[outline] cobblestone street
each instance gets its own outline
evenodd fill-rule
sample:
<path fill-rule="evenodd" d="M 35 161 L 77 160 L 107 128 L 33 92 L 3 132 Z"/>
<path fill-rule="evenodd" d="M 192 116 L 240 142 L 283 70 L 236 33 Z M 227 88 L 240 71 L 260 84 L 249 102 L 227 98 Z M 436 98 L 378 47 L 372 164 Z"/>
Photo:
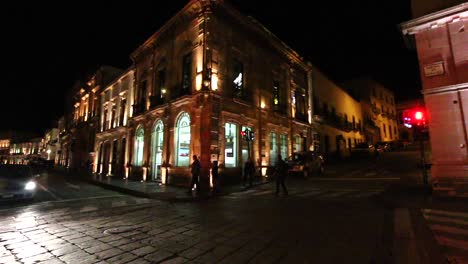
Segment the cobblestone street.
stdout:
<path fill-rule="evenodd" d="M 384 210 L 375 207 L 365 199 L 343 207 L 342 202 L 326 202 L 295 197 L 274 197 L 270 194 L 263 199 L 250 199 L 234 200 L 225 198 L 197 203 L 169 203 L 141 198 L 123 197 L 118 201 L 113 197 L 111 203 L 105 199 L 29 206 L 1 212 L 0 233 L 0 263 L 214 263 L 270 263 L 279 262 L 293 263 L 297 260 L 307 260 L 325 263 L 338 262 L 369 263 L 378 253 L 377 242 L 381 239 Z"/>

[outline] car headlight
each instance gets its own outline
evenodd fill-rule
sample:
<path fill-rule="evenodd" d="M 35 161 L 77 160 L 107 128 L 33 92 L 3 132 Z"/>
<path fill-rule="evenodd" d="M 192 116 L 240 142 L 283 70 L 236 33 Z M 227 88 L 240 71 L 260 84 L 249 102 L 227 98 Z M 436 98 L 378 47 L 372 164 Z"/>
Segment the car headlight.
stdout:
<path fill-rule="evenodd" d="M 36 187 L 36 183 L 32 181 L 29 181 L 25 186 L 25 190 L 34 190 Z"/>

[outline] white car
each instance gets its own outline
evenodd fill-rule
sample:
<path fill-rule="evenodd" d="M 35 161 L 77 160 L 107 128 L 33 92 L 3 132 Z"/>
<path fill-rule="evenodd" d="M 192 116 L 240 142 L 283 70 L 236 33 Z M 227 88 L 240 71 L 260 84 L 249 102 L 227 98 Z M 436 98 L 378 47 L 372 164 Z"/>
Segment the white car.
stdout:
<path fill-rule="evenodd" d="M 0 200 L 12 200 L 29 199 L 33 199 L 36 191 L 37 184 L 35 180 L 35 176 L 32 171 L 30 167 L 26 165 L 6 164 L 2 164 L 0 167 Z"/>

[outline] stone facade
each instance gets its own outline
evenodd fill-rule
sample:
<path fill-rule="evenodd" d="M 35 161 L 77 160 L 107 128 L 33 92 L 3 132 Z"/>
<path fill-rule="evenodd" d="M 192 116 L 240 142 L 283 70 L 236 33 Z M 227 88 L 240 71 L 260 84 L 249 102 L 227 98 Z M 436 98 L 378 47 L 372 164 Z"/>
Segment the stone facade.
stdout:
<path fill-rule="evenodd" d="M 68 98 L 68 109 L 66 109 L 65 118 L 66 126 L 65 131 L 60 133 L 61 155 L 60 159 L 65 167 L 75 169 L 85 169 L 87 164 L 94 159 L 94 148 L 95 138 L 99 124 L 100 116 L 100 111 L 99 98 L 101 89 L 122 72 L 121 70 L 108 66 L 101 66 L 98 70 L 88 77 L 75 83 Z"/>
<path fill-rule="evenodd" d="M 462 3 L 406 22 L 401 25 L 401 29 L 404 35 L 415 42 L 417 50 L 425 104 L 428 112 L 428 120 L 432 154 L 432 165 L 431 172 L 433 189 L 436 193 L 452 195 L 468 193 L 468 138 L 467 134 L 468 128 L 468 48 L 468 3 Z"/>
<path fill-rule="evenodd" d="M 399 139 L 397 116 L 396 106 L 394 93 L 376 81 L 370 78 L 361 78 L 349 81 L 344 84 L 360 101 L 364 120 L 364 131 L 366 138 L 369 143 L 385 142 L 394 141 Z"/>
<path fill-rule="evenodd" d="M 100 94 L 99 105 L 100 103 L 99 124 L 98 131 L 96 135 L 95 149 L 93 153 L 97 153 L 94 158 L 92 171 L 104 175 L 112 175 L 127 176 L 127 160 L 126 151 L 129 147 L 127 140 L 127 131 L 126 127 L 131 116 L 131 107 L 133 103 L 134 81 L 134 69 L 130 68 L 103 89 Z"/>
<path fill-rule="evenodd" d="M 312 133 L 310 94 L 311 89 L 310 76 L 311 67 L 294 52 L 252 19 L 242 15 L 224 1 L 192 1 L 132 54 L 135 67 L 135 103 L 129 125 L 129 138 L 135 142 L 129 150 L 133 174 L 156 175 L 153 154 L 155 126 L 163 124 L 161 163 L 169 166 L 169 183 L 178 184 L 176 179 L 182 176 L 187 184 L 189 177 L 189 165 L 193 155 L 199 156 L 202 164 L 202 180 L 207 184 L 211 160 L 218 160 L 228 181 L 238 181 L 241 175 L 241 169 L 249 155 L 260 165 L 274 164 L 272 158 L 282 149 L 285 157 L 295 151 L 305 150 L 311 145 Z M 247 128 L 252 129 L 256 136 L 250 145 L 240 137 L 240 132 Z M 142 135 L 143 150 L 138 149 L 137 134 Z"/>
<path fill-rule="evenodd" d="M 363 116 L 360 102 L 349 94 L 343 89 L 331 81 L 318 70 L 314 70 L 313 73 L 314 88 L 313 93 L 314 103 L 314 119 L 320 124 L 317 130 L 320 149 L 328 158 L 342 158 L 350 155 L 351 151 L 358 143 L 365 142 L 363 127 Z"/>

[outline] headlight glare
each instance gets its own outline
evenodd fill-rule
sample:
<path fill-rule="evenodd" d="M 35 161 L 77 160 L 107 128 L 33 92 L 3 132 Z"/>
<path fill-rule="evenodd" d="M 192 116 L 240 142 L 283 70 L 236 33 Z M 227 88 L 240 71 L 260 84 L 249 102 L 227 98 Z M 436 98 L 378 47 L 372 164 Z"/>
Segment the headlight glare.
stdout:
<path fill-rule="evenodd" d="M 34 190 L 36 187 L 36 183 L 32 181 L 29 181 L 25 186 L 25 190 Z"/>

